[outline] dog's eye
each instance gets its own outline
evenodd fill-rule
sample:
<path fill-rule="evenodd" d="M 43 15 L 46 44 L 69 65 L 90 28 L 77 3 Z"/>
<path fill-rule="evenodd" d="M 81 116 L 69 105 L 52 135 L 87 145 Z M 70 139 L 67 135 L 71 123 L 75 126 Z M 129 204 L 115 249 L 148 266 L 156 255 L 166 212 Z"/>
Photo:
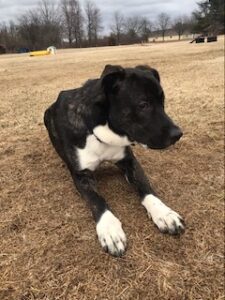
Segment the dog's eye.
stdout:
<path fill-rule="evenodd" d="M 139 103 L 139 108 L 143 110 L 148 109 L 150 107 L 150 103 L 145 101 Z"/>

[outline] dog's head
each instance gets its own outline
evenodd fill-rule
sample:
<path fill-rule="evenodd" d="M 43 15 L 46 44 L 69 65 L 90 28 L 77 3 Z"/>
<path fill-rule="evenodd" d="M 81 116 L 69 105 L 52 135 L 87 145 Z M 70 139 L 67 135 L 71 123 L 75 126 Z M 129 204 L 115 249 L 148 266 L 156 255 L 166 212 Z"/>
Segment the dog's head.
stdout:
<path fill-rule="evenodd" d="M 109 124 L 114 131 L 120 134 L 128 136 L 129 139 L 138 143 L 143 144 L 152 149 L 163 149 L 177 142 L 182 137 L 182 131 L 169 117 L 164 110 L 164 93 L 160 83 L 160 77 L 158 71 L 148 66 L 138 66 L 135 68 L 123 68 L 120 66 L 107 65 L 104 70 L 101 77 L 102 84 L 106 97 L 109 102 L 109 114 L 108 118 Z"/>

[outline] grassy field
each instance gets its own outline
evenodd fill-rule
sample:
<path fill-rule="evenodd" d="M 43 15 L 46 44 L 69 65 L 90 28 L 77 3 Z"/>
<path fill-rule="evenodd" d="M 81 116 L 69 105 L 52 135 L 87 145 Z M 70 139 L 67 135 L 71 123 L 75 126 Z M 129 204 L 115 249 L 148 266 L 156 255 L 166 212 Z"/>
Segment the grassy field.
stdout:
<path fill-rule="evenodd" d="M 47 300 L 122 299 L 176 300 L 185 299 L 220 300 L 224 299 L 223 236 L 224 217 L 223 194 L 223 121 L 224 67 L 223 38 L 219 42 L 208 44 L 191 44 L 184 42 L 144 46 L 134 46 L 76 50 L 60 50 L 57 55 L 31 58 L 27 55 L 0 55 L 0 237 L 0 299 L 20 300 L 43 299 Z M 68 171 L 53 149 L 43 124 L 43 112 L 56 98 L 60 91 L 77 87 L 89 78 L 94 78 L 99 76 L 106 63 L 134 66 L 138 64 L 148 64 L 159 70 L 166 96 L 166 110 L 184 131 L 184 136 L 178 144 L 166 151 L 145 150 L 135 145 L 134 150 L 159 196 L 170 206 L 184 216 L 187 226 L 186 233 L 179 238 L 161 234 L 148 218 L 144 208 L 139 205 L 138 197 L 114 165 L 104 164 L 96 173 L 101 193 L 106 198 L 116 215 L 121 220 L 128 239 L 128 247 L 126 255 L 121 258 L 114 258 L 104 253 L 96 237 L 95 226 L 90 212 L 74 187 Z"/>

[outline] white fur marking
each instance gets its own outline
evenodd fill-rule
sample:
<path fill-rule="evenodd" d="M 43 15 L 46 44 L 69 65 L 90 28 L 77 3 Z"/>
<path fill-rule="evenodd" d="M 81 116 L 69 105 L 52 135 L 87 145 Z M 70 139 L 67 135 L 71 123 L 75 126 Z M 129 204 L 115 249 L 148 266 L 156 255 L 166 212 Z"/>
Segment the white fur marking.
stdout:
<path fill-rule="evenodd" d="M 146 209 L 149 216 L 161 231 L 165 232 L 174 233 L 176 229 L 177 228 L 184 229 L 184 227 L 181 221 L 182 217 L 177 213 L 164 204 L 162 201 L 155 196 L 151 194 L 149 194 L 143 199 L 142 204 Z"/>
<path fill-rule="evenodd" d="M 140 144 L 143 148 L 148 149 L 148 146 L 144 144 Z"/>
<path fill-rule="evenodd" d="M 126 248 L 126 237 L 124 231 L 123 231 L 121 223 L 118 218 L 117 218 L 108 210 L 106 210 L 101 217 L 97 224 L 96 229 L 99 241 L 100 241 L 102 247 L 106 250 L 113 255 L 120 256 L 123 254 Z"/>
<path fill-rule="evenodd" d="M 124 158 L 124 151 L 125 147 L 114 146 L 100 142 L 94 135 L 89 135 L 86 140 L 86 144 L 84 149 L 76 148 L 77 152 L 80 170 L 87 169 L 94 171 L 102 161 L 111 161 L 116 162 Z"/>
<path fill-rule="evenodd" d="M 130 182 L 127 175 L 126 174 L 124 175 L 126 180 L 130 185 Z"/>
<path fill-rule="evenodd" d="M 128 136 L 121 136 L 112 131 L 109 127 L 107 123 L 106 125 L 100 125 L 94 128 L 93 131 L 96 136 L 103 142 L 110 145 L 122 147 L 130 145 L 131 143 L 127 137 Z"/>

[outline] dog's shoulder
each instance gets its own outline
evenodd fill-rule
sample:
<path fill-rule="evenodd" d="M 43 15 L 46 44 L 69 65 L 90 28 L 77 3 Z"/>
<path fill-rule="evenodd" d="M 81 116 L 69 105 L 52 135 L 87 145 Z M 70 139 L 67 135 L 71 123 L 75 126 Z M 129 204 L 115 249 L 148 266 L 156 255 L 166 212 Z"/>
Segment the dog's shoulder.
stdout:
<path fill-rule="evenodd" d="M 85 140 L 88 134 L 92 133 L 93 128 L 98 124 L 104 123 L 105 121 L 104 105 L 99 105 L 100 102 L 104 102 L 104 95 L 102 90 L 101 85 L 98 79 L 93 79 L 87 81 L 84 85 L 78 88 L 69 90 L 62 91 L 60 92 L 56 101 L 51 107 L 52 112 L 52 116 L 56 123 L 59 131 L 65 136 L 65 135 L 72 141 L 74 145 L 83 146 Z"/>

